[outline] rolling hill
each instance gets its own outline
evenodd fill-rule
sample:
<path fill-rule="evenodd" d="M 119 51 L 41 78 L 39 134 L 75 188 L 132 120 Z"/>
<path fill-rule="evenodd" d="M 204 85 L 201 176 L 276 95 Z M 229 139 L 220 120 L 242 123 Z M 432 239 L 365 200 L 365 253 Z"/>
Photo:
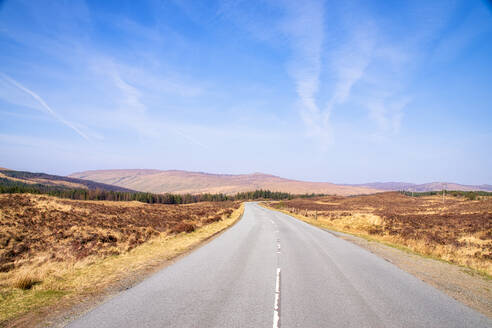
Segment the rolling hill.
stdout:
<path fill-rule="evenodd" d="M 42 173 L 35 173 L 23 171 L 18 171 L 0 168 L 0 178 L 9 181 L 13 181 L 32 185 L 37 184 L 55 187 L 66 188 L 83 189 L 94 190 L 96 189 L 109 191 L 128 192 L 132 192 L 133 190 L 119 186 L 101 183 L 88 180 L 48 174 Z"/>
<path fill-rule="evenodd" d="M 135 190 L 159 193 L 217 193 L 234 194 L 238 192 L 251 191 L 259 189 L 287 192 L 295 194 L 316 193 L 345 195 L 364 194 L 382 191 L 379 189 L 354 186 L 346 186 L 323 182 L 307 182 L 287 179 L 271 175 L 260 173 L 232 175 L 224 174 L 215 174 L 174 170 L 160 171 L 162 170 L 124 169 L 122 170 L 97 170 L 74 173 L 69 176 L 73 178 L 85 179 L 118 186 Z"/>

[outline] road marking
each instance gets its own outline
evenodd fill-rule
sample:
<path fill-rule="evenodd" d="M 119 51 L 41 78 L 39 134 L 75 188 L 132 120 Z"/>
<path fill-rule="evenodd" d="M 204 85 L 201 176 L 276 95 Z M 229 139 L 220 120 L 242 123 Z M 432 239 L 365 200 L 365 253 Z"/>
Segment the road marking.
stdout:
<path fill-rule="evenodd" d="M 281 249 L 279 231 L 280 233 L 277 223 L 272 219 L 270 219 L 274 227 L 274 232 L 277 236 L 276 240 L 277 248 L 277 263 L 276 280 L 274 298 L 273 321 L 273 328 L 280 328 L 280 271 L 281 273 L 280 266 L 280 257 Z"/>
<path fill-rule="evenodd" d="M 278 225 L 274 223 L 275 228 L 275 232 L 277 236 L 276 240 L 277 248 L 277 266 L 276 277 L 274 301 L 273 318 L 273 328 L 280 328 L 280 278 L 281 274 L 280 263 L 280 258 L 281 248 L 279 232 Z M 273 219 L 272 222 L 273 224 Z"/>
<path fill-rule="evenodd" d="M 277 268 L 276 280 L 275 299 L 274 304 L 273 323 L 273 328 L 277 328 L 279 327 L 280 319 L 279 310 L 280 290 L 280 268 Z"/>
<path fill-rule="evenodd" d="M 276 282 L 276 286 L 275 293 L 278 294 L 280 293 L 280 270 L 281 272 L 280 268 L 277 268 Z"/>

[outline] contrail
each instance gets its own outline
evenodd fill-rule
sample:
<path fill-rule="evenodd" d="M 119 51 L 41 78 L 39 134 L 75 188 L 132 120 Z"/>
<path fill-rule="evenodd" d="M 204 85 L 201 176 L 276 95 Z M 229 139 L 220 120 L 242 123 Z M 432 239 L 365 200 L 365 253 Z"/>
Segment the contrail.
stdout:
<path fill-rule="evenodd" d="M 42 107 L 50 114 L 56 119 L 73 130 L 87 141 L 91 141 L 86 134 L 85 134 L 70 122 L 66 120 L 56 113 L 40 96 L 31 90 L 25 87 L 18 82 L 11 78 L 5 74 L 0 72 L 0 75 L 7 81 L 22 91 L 28 94 L 36 100 L 37 100 Z"/>

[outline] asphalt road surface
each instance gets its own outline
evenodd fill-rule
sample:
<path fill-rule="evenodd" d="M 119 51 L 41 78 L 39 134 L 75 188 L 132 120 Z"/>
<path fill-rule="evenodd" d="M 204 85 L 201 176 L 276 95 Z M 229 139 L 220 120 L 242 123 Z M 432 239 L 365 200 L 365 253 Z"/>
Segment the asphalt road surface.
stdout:
<path fill-rule="evenodd" d="M 381 258 L 355 245 L 334 236 L 328 232 L 314 227 L 281 213 L 265 209 L 254 203 L 247 203 L 242 219 L 234 226 L 214 240 L 132 288 L 123 292 L 71 323 L 68 327 L 256 327 L 304 327 L 392 327 L 492 327 L 492 321 L 458 302 Z"/>

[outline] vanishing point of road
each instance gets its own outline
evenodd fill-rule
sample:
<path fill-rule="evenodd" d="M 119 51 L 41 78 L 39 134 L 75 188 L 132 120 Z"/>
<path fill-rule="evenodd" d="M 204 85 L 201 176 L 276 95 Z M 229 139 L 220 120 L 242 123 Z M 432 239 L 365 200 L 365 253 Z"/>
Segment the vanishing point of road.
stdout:
<path fill-rule="evenodd" d="M 460 327 L 492 327 L 491 320 L 458 302 L 383 259 L 347 241 L 284 214 L 266 209 L 254 203 L 247 203 L 243 217 L 239 222 L 217 238 L 137 285 L 123 292 L 74 321 L 68 327 L 181 327 L 255 327 L 301 327 L 305 328 L 318 327 Z"/>

